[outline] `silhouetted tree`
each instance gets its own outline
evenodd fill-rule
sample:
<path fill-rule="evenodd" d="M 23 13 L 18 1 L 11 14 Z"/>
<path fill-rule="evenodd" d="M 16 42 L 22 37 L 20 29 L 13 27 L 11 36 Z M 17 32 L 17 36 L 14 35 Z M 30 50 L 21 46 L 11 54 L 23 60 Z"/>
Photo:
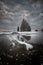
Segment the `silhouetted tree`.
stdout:
<path fill-rule="evenodd" d="M 25 19 L 23 19 L 20 29 L 22 31 L 31 31 L 31 27 L 30 26 Z"/>

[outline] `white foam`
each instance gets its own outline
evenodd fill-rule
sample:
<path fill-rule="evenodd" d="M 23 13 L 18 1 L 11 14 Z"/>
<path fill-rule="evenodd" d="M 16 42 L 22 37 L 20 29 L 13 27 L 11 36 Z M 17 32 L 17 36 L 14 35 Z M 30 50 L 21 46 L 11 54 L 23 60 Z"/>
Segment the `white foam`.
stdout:
<path fill-rule="evenodd" d="M 24 42 L 17 39 L 17 36 L 13 35 L 11 35 L 7 37 L 11 40 L 9 41 L 15 40 L 20 44 L 25 44 L 26 46 L 26 48 L 27 50 L 33 48 L 33 46 L 31 44 L 27 43 L 24 41 Z M 11 43 L 14 45 L 14 42 Z"/>

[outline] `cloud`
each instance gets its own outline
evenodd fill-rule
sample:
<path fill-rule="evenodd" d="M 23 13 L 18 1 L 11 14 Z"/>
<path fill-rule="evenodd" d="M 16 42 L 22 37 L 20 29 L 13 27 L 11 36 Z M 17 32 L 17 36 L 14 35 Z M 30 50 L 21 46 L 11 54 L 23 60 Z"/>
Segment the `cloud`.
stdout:
<path fill-rule="evenodd" d="M 0 25 L 1 25 L 0 28 L 4 28 L 9 29 L 7 28 L 12 29 L 18 28 L 16 27 L 21 24 L 23 18 L 25 18 L 30 25 L 31 25 L 32 29 L 36 28 L 34 29 L 41 27 L 42 29 L 43 25 L 42 27 L 43 15 L 43 13 L 41 13 L 43 10 L 42 5 L 43 7 L 42 1 L 43 3 L 43 0 L 21 0 L 23 1 L 19 0 L 0 0 L 0 14 L 1 12 L 0 17 L 0 22 L 1 20 Z"/>

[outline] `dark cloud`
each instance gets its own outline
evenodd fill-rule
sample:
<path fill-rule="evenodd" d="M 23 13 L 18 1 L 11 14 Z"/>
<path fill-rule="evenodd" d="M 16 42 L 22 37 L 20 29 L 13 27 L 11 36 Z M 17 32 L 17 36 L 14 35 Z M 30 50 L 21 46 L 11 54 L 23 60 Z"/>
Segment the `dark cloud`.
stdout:
<path fill-rule="evenodd" d="M 43 1 L 43 0 L 28 0 L 28 2 L 33 3 L 39 2 L 42 3 Z"/>
<path fill-rule="evenodd" d="M 27 3 L 32 3 L 30 4 L 35 3 L 37 3 L 38 2 L 43 4 L 43 0 L 0 0 L 1 1 L 5 3 L 6 4 L 10 5 L 14 6 L 12 5 L 22 4 L 23 5 Z"/>
<path fill-rule="evenodd" d="M 28 21 L 33 29 L 36 28 L 34 29 L 38 28 L 42 28 L 43 26 L 42 25 L 43 21 L 42 23 L 43 19 L 43 13 L 42 15 L 43 11 L 43 0 L 0 0 L 0 28 L 12 29 L 17 28 L 17 27 L 21 22 L 23 18 L 23 15 L 25 19 L 26 17 L 27 23 Z"/>

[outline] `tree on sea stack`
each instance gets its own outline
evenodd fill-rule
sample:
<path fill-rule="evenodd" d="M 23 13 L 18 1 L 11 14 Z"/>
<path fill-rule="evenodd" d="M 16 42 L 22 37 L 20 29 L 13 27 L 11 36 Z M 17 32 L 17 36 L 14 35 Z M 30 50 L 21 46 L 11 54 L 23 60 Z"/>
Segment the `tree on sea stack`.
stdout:
<path fill-rule="evenodd" d="M 25 19 L 23 19 L 20 27 L 21 32 L 24 31 L 31 31 L 31 27 L 30 26 Z"/>

